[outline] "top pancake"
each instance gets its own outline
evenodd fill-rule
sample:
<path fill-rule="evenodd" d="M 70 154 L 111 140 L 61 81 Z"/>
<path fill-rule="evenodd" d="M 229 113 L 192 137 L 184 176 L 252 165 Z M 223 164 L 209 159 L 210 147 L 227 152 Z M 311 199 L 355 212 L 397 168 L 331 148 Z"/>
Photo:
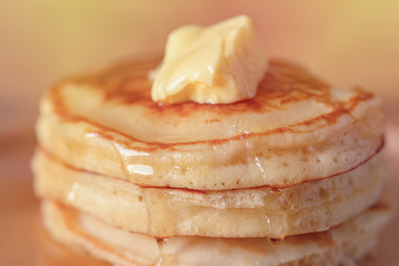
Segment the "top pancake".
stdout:
<path fill-rule="evenodd" d="M 155 69 L 160 60 L 154 59 L 121 63 L 106 69 L 66 80 L 48 92 L 41 101 L 41 114 L 37 126 L 37 133 L 40 145 L 60 159 L 78 168 L 109 176 L 127 179 L 140 186 L 173 187 L 203 190 L 222 190 L 266 186 L 281 188 L 305 182 L 329 177 L 352 170 L 370 159 L 383 145 L 382 115 L 379 109 L 379 100 L 369 93 L 359 90 L 339 90 L 328 85 L 314 77 L 301 67 L 287 62 L 271 60 L 269 69 L 254 98 L 232 104 L 221 105 L 201 104 L 190 102 L 179 104 L 164 104 L 153 102 L 150 96 L 151 82 L 147 77 L 149 71 Z"/>

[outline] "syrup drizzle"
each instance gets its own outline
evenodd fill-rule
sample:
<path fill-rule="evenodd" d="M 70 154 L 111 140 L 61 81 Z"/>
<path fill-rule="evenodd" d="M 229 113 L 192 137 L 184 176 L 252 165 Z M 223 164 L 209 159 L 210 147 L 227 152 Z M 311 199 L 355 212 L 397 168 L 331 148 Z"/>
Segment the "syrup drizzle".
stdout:
<path fill-rule="evenodd" d="M 165 254 L 166 248 L 167 239 L 163 238 L 156 238 L 158 246 L 159 254 L 159 259 L 157 264 L 155 265 L 158 266 L 162 266 L 163 264 L 163 259 Z"/>
<path fill-rule="evenodd" d="M 167 241 L 169 239 L 163 238 L 158 238 L 156 239 L 157 241 L 160 257 L 161 260 L 161 257 L 165 254 Z"/>
<path fill-rule="evenodd" d="M 284 238 L 268 238 L 269 243 L 275 246 L 281 244 L 283 242 Z"/>
<path fill-rule="evenodd" d="M 166 247 L 168 239 L 166 238 L 156 238 L 158 246 L 159 252 L 159 259 L 157 264 L 155 265 L 158 266 L 168 266 L 175 265 L 177 264 L 177 260 L 176 256 L 170 254 L 166 254 Z"/>
<path fill-rule="evenodd" d="M 121 153 L 118 149 L 117 144 L 115 144 L 111 142 L 109 142 L 114 150 L 119 160 L 121 165 L 121 169 L 122 171 L 125 175 L 128 180 L 130 180 L 129 177 L 130 176 L 126 169 L 127 163 L 126 163 L 124 158 Z"/>
<path fill-rule="evenodd" d="M 136 157 L 136 162 L 140 161 L 140 157 L 146 157 L 150 155 L 149 153 L 135 151 L 130 149 L 124 148 L 116 143 L 114 143 L 110 142 L 121 163 L 121 168 L 127 179 L 133 183 L 135 183 L 131 179 L 132 174 L 139 174 L 143 176 L 146 176 L 151 175 L 155 172 L 152 166 L 137 163 L 132 165 L 131 161 L 133 160 L 129 160 L 129 157 Z"/>

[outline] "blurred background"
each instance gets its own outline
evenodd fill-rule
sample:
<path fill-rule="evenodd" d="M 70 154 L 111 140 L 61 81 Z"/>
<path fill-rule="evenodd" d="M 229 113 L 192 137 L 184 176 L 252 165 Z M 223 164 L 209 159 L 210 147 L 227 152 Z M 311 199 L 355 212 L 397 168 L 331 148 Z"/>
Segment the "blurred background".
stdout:
<path fill-rule="evenodd" d="M 343 88 L 359 86 L 375 92 L 382 97 L 388 122 L 389 154 L 399 154 L 398 141 L 391 143 L 399 133 L 399 0 L 305 0 L 299 1 L 277 0 L 165 0 L 120 0 L 116 1 L 106 0 L 0 0 L 0 236 L 0 263 L 7 257 L 15 265 L 19 265 L 16 260 L 21 259 L 12 243 L 24 249 L 25 254 L 35 254 L 30 247 L 35 241 L 29 226 L 29 220 L 36 216 L 38 205 L 32 193 L 29 163 L 35 142 L 33 130 L 34 122 L 38 113 L 37 106 L 41 94 L 59 79 L 74 73 L 136 55 L 162 52 L 169 32 L 179 26 L 190 23 L 208 25 L 239 14 L 247 14 L 252 18 L 266 53 L 271 57 L 280 57 L 300 62 L 317 75 L 330 83 Z M 399 172 L 397 166 L 394 171 Z"/>
<path fill-rule="evenodd" d="M 28 1 L 14 0 L 0 0 L 0 114 L 16 112 L 34 112 L 41 93 L 59 79 L 65 76 L 97 65 L 115 61 L 137 54 L 152 52 L 162 52 L 168 33 L 180 25 L 191 23 L 208 25 L 239 14 L 246 14 L 253 18 L 256 29 L 268 55 L 292 59 L 298 61 L 329 82 L 345 88 L 360 85 L 381 95 L 387 107 L 392 108 L 399 93 L 399 2 L 395 0 L 331 0 L 319 1 L 315 0 L 295 1 L 259 0 L 242 1 L 232 0 L 187 0 L 148 0 L 144 1 L 132 0 L 75 0 L 65 1 L 43 0 Z"/>

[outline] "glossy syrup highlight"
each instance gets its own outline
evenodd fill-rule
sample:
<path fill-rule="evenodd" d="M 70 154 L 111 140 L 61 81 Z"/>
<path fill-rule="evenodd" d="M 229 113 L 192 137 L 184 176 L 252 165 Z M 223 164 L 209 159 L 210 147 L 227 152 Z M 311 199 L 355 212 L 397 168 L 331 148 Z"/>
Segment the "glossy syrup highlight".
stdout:
<path fill-rule="evenodd" d="M 284 238 L 268 238 L 268 242 L 273 245 L 275 246 L 281 244 L 283 242 Z"/>
<path fill-rule="evenodd" d="M 157 243 L 159 252 L 159 259 L 156 265 L 157 266 L 170 266 L 175 265 L 177 264 L 177 260 L 176 256 L 169 254 L 166 253 L 166 249 L 168 240 L 167 238 L 156 238 Z"/>

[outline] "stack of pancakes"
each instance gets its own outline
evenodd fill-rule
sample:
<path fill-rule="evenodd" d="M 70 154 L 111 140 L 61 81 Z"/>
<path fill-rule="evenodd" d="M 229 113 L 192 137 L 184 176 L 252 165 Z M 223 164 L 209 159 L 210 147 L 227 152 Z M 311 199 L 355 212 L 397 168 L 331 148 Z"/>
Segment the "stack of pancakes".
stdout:
<path fill-rule="evenodd" d="M 300 66 L 283 61 L 273 60 L 254 98 L 232 104 L 214 105 L 190 102 L 179 104 L 163 104 L 151 101 L 151 82 L 147 77 L 149 71 L 156 68 L 159 58 L 124 62 L 106 69 L 67 79 L 45 94 L 40 105 L 41 112 L 37 125 L 38 146 L 33 161 L 36 194 L 42 199 L 43 222 L 53 238 L 68 245 L 83 248 L 93 255 L 118 265 L 283 265 L 336 265 L 356 260 L 373 249 L 379 232 L 390 216 L 390 209 L 379 200 L 384 188 L 386 171 L 381 150 L 384 144 L 382 115 L 378 98 L 362 90 L 339 90 L 317 79 Z"/>

